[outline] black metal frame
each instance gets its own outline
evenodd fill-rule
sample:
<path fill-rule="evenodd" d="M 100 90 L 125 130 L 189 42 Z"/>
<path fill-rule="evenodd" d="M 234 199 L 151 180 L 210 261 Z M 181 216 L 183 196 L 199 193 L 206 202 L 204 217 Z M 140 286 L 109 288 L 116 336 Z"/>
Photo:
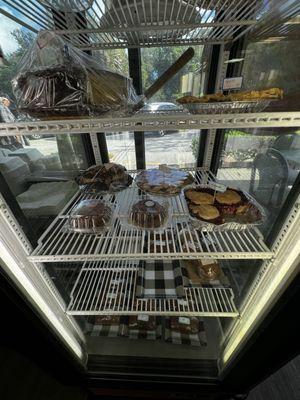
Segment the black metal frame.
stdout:
<path fill-rule="evenodd" d="M 210 66 L 207 81 L 206 93 L 211 94 L 215 92 L 217 75 L 218 75 L 218 71 L 220 58 L 220 54 L 221 46 L 219 45 L 213 45 L 212 47 L 210 59 Z M 209 130 L 205 129 L 201 129 L 199 133 L 199 142 L 197 160 L 197 167 L 202 167 L 204 162 L 205 150 L 207 145 L 207 141 L 208 135 Z"/>
<path fill-rule="evenodd" d="M 141 52 L 140 48 L 129 48 L 128 52 L 129 74 L 132 79 L 133 85 L 138 95 L 141 95 L 143 92 L 142 78 L 141 67 Z M 145 133 L 136 131 L 134 133 L 135 148 L 136 160 L 136 169 L 146 169 L 145 144 Z"/>
<path fill-rule="evenodd" d="M 104 132 L 99 132 L 101 133 L 97 133 L 97 140 L 101 158 L 102 163 L 108 163 L 109 161 L 109 155 L 107 146 L 106 135 Z"/>
<path fill-rule="evenodd" d="M 218 169 L 220 160 L 224 144 L 225 138 L 225 129 L 217 129 L 216 133 L 213 151 L 210 168 L 210 169 L 216 176 Z M 238 53 L 243 49 L 244 43 L 244 37 L 242 37 L 238 40 L 237 40 L 231 45 L 230 50 L 229 59 L 237 58 Z M 233 77 L 236 69 L 236 64 L 228 64 L 226 74 L 226 78 Z M 240 29 L 235 36 L 237 36 L 241 31 Z"/>

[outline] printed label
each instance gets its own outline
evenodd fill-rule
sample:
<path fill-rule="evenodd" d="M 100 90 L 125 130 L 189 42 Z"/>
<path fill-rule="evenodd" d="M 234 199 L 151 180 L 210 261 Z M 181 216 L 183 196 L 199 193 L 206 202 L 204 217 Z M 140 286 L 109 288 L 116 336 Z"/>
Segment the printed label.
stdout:
<path fill-rule="evenodd" d="M 241 76 L 239 77 L 229 78 L 225 78 L 223 81 L 223 85 L 222 89 L 224 90 L 241 89 L 243 81 L 243 77 Z"/>
<path fill-rule="evenodd" d="M 190 325 L 190 319 L 186 317 L 180 317 L 179 316 L 178 321 L 180 324 Z"/>
<path fill-rule="evenodd" d="M 108 299 L 116 299 L 117 295 L 116 293 L 108 293 L 107 296 Z"/>
<path fill-rule="evenodd" d="M 154 245 L 158 246 L 162 245 L 160 246 L 166 246 L 166 242 L 164 241 L 154 241 Z"/>
<path fill-rule="evenodd" d="M 112 281 L 111 279 L 111 284 L 114 285 L 118 285 L 123 281 L 119 279 L 113 279 Z"/>
<path fill-rule="evenodd" d="M 178 300 L 178 305 L 187 306 L 188 304 L 189 303 L 185 300 L 181 299 Z"/>
<path fill-rule="evenodd" d="M 147 315 L 142 314 L 138 315 L 137 319 L 140 321 L 148 322 L 149 320 L 149 316 Z"/>
<path fill-rule="evenodd" d="M 220 192 L 225 192 L 227 189 L 228 188 L 224 185 L 216 182 L 211 182 L 209 186 L 214 190 Z"/>

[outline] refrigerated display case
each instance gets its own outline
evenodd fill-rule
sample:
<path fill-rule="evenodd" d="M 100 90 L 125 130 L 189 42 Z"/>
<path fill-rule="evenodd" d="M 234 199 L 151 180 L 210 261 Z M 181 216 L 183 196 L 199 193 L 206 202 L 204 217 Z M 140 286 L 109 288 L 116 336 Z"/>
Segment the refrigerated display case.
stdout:
<path fill-rule="evenodd" d="M 192 45 L 198 53 L 200 67 L 191 73 L 201 75 L 199 94 L 220 92 L 224 78 L 243 76 L 246 90 L 278 86 L 284 90 L 284 100 L 273 101 L 263 112 L 229 113 L 212 112 L 195 114 L 186 112 L 139 112 L 131 115 L 49 120 L 29 120 L 0 124 L 0 137 L 29 137 L 30 147 L 39 148 L 39 162 L 33 161 L 28 152 L 2 151 L 0 165 L 1 196 L 0 201 L 0 260 L 4 274 L 49 327 L 49 331 L 85 370 L 91 387 L 101 386 L 103 381 L 120 382 L 133 390 L 154 382 L 159 390 L 167 389 L 172 392 L 171 384 L 181 384 L 188 396 L 199 391 L 211 395 L 235 393 L 235 381 L 246 368 L 244 352 L 256 351 L 278 306 L 292 290 L 298 271 L 300 243 L 299 178 L 300 162 L 299 139 L 300 114 L 294 100 L 298 91 L 299 41 L 297 37 L 300 6 L 297 1 L 193 1 L 89 2 L 88 7 L 67 11 L 56 3 L 35 0 L 21 4 L 8 1 L 9 8 L 0 8 L 1 13 L 36 33 L 38 29 L 49 29 L 69 40 L 77 47 L 97 57 L 97 52 L 122 48 L 128 48 L 129 71 L 138 95 L 142 94 L 142 68 L 147 49 Z M 133 179 L 143 169 L 155 167 L 162 163 L 172 164 L 190 173 L 198 185 L 220 184 L 240 189 L 250 194 L 262 207 L 266 215 L 262 224 L 249 227 L 229 226 L 223 229 L 202 229 L 192 224 L 184 194 L 163 198 L 171 212 L 167 227 L 162 230 L 137 229 L 122 222 L 124 207 L 144 198 L 135 182 L 127 189 L 115 194 L 94 194 L 82 192 L 73 181 L 81 170 L 93 165 L 113 161 L 124 163 Z M 73 232 L 65 229 L 71 213 L 79 202 L 87 199 L 102 199 L 114 209 L 113 223 L 108 229 L 96 234 Z M 183 273 L 185 260 L 218 263 L 221 270 L 217 279 L 199 285 L 187 284 Z M 161 269 L 172 273 L 163 283 L 170 285 L 171 296 L 154 285 L 150 297 L 137 296 L 141 273 L 148 274 L 156 286 L 154 275 Z M 236 393 L 252 385 L 253 379 L 236 381 Z M 169 91 L 171 99 L 160 97 L 158 101 L 175 101 L 179 94 Z M 51 147 L 51 152 L 43 154 L 47 134 Z M 287 53 L 296 65 L 285 69 Z M 178 269 L 181 280 L 179 296 L 178 286 L 174 286 Z M 266 355 L 272 344 L 265 341 Z M 255 369 L 252 359 L 249 370 Z M 27 21 L 34 20 L 33 28 Z"/>

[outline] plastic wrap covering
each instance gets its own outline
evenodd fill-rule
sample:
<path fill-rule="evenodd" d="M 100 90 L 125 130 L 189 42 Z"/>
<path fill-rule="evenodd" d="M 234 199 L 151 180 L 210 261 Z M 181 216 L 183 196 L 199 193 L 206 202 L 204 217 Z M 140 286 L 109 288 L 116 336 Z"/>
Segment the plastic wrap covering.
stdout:
<path fill-rule="evenodd" d="M 18 73 L 12 81 L 14 93 L 18 102 L 18 108 L 33 117 L 44 118 L 67 117 L 95 115 L 118 111 L 118 116 L 120 111 L 129 112 L 138 99 L 130 79 L 101 65 L 90 56 L 74 47 L 55 34 L 45 31 L 41 31 L 33 45 L 23 57 L 19 65 Z"/>

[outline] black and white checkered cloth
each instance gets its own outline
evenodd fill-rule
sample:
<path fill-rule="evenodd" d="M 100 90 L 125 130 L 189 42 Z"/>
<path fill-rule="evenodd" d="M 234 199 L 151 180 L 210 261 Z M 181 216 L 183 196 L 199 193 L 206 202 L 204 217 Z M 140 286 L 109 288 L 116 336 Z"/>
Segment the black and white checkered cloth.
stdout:
<path fill-rule="evenodd" d="M 94 322 L 95 323 L 92 323 L 90 318 L 89 326 L 91 327 L 88 333 L 91 336 L 97 336 L 116 337 L 121 336 L 127 333 L 127 317 L 125 316 L 120 316 L 119 320 L 119 324 L 113 324 L 109 325 L 105 324 L 98 324 Z"/>
<path fill-rule="evenodd" d="M 203 321 L 202 319 L 199 319 L 199 329 L 197 333 L 193 333 L 187 334 L 188 333 L 183 333 L 170 329 L 170 325 L 168 317 L 166 318 L 166 323 L 164 335 L 165 341 L 173 343 L 173 344 L 186 345 L 201 347 L 207 346 L 207 339 Z"/>
<path fill-rule="evenodd" d="M 155 260 L 153 261 L 142 261 L 139 266 L 137 282 L 136 296 L 139 298 L 180 298 L 184 296 L 183 277 L 182 279 L 181 267 L 179 261 L 167 261 Z"/>
<path fill-rule="evenodd" d="M 153 340 L 160 339 L 162 336 L 162 321 L 161 317 L 157 316 L 159 317 L 155 317 L 155 329 L 151 330 L 135 329 L 129 329 L 128 327 L 128 337 L 131 339 L 142 339 Z"/>

